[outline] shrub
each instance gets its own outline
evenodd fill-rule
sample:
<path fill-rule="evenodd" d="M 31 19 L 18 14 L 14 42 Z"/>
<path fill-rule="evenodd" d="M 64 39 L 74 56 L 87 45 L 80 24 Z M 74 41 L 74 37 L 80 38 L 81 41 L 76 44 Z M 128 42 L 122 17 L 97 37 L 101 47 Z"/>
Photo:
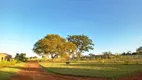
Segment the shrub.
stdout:
<path fill-rule="evenodd" d="M 67 65 L 71 64 L 69 63 L 71 62 L 66 62 Z"/>
<path fill-rule="evenodd" d="M 98 59 L 98 62 L 101 63 L 105 63 L 105 60 L 103 59 Z"/>
<path fill-rule="evenodd" d="M 17 62 L 17 60 L 11 59 L 10 62 L 11 65 L 15 65 Z"/>
<path fill-rule="evenodd" d="M 4 61 L 0 62 L 0 67 L 5 67 L 9 66 L 14 65 L 17 63 L 17 60 L 12 59 L 9 61 Z"/>

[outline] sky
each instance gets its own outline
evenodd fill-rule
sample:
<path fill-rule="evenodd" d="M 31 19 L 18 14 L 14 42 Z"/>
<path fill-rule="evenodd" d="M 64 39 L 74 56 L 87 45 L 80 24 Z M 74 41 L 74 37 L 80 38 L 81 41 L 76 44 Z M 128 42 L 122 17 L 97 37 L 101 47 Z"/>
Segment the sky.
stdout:
<path fill-rule="evenodd" d="M 68 34 L 69 35 L 79 34 L 83 34 L 87 35 L 91 40 L 92 38 L 94 45 L 95 43 L 94 50 L 93 50 L 88 53 L 100 54 L 106 51 L 110 51 L 114 53 L 119 53 L 129 51 L 135 51 L 138 47 L 142 46 L 142 0 L 0 0 L 0 52 L 8 53 L 14 56 L 17 53 L 27 53 L 27 56 L 34 56 L 36 55 L 32 50 L 34 43 L 48 34 L 58 34 L 63 37 L 66 38 Z"/>

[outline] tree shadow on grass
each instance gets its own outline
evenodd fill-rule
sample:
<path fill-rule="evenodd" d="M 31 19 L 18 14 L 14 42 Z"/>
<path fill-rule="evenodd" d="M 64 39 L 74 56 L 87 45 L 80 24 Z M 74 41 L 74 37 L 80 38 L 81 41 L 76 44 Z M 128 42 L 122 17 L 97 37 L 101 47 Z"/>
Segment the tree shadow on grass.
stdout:
<path fill-rule="evenodd" d="M 133 72 L 123 71 L 119 71 L 115 70 L 117 71 L 111 70 L 99 70 L 87 69 L 73 68 L 63 68 L 49 67 L 44 67 L 47 72 L 58 74 L 63 75 L 71 76 L 84 77 L 99 78 L 115 79 L 122 77 L 130 76 L 135 74 L 136 73 L 138 72 Z"/>
<path fill-rule="evenodd" d="M 30 71 L 36 71 L 37 68 L 32 68 L 28 69 L 23 67 L 11 67 L 13 66 L 9 67 L 1 68 L 0 73 L 0 80 L 15 80 L 16 78 L 16 80 L 20 78 L 25 78 L 24 79 L 24 80 L 29 79 L 27 80 L 31 80 L 34 79 L 26 75 L 17 74 L 17 72 L 22 70 L 27 71 L 27 70 Z M 12 69 L 16 70 L 18 71 L 13 71 Z M 6 72 L 5 70 L 6 68 Z M 22 79 L 20 79 L 20 80 L 21 80 Z"/>
<path fill-rule="evenodd" d="M 9 80 L 9 79 L 14 73 L 15 72 L 10 72 L 0 71 L 0 80 Z"/>
<path fill-rule="evenodd" d="M 127 64 L 129 65 L 123 64 L 104 64 L 106 63 L 102 64 L 104 63 L 100 64 L 94 63 L 95 64 L 91 63 L 85 63 L 77 64 L 71 63 L 67 66 L 92 66 L 105 67 L 111 67 L 124 66 L 133 66 L 137 65 L 138 66 L 142 66 L 142 64 Z M 67 65 L 65 64 L 61 64 L 65 66 Z"/>

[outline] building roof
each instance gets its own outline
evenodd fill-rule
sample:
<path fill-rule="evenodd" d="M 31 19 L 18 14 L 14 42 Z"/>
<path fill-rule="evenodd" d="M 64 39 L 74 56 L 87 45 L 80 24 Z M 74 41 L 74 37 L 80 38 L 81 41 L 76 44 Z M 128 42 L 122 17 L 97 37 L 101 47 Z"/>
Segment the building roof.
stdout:
<path fill-rule="evenodd" d="M 12 56 L 6 53 L 0 53 L 0 55 L 3 55 Z"/>

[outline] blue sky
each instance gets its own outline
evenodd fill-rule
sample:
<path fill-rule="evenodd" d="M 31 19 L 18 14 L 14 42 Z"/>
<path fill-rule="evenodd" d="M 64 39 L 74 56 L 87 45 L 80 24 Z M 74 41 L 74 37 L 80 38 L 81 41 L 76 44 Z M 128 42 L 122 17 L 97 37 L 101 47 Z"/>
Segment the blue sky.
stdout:
<path fill-rule="evenodd" d="M 67 37 L 67 35 L 78 34 L 85 34 L 89 36 L 93 41 L 95 45 L 94 48 L 95 48 L 92 52 L 96 54 L 100 54 L 100 53 L 105 51 L 120 52 L 129 51 L 129 50 L 133 51 L 140 46 L 142 46 L 142 33 L 141 35 L 142 29 L 142 1 L 140 0 L 0 0 L 0 52 L 5 52 L 14 55 L 19 52 L 23 52 L 27 53 L 28 56 L 32 56 L 36 55 L 32 52 L 33 45 L 36 41 L 42 38 L 47 34 L 58 34 L 62 36 L 63 37 Z"/>

